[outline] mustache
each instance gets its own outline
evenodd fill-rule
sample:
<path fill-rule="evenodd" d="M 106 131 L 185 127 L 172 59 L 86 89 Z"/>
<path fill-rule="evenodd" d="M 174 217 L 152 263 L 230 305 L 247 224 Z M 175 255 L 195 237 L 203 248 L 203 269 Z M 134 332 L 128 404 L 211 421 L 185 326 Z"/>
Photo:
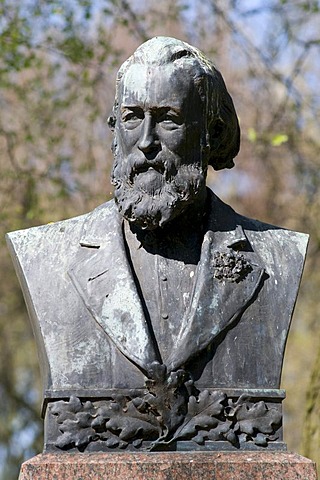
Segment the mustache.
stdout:
<path fill-rule="evenodd" d="M 143 159 L 144 160 L 138 160 L 133 163 L 131 167 L 131 171 L 136 174 L 141 173 L 143 173 L 147 171 L 151 168 L 159 172 L 160 173 L 164 173 L 165 169 L 165 162 L 164 162 L 160 160 L 155 161 L 151 161 Z"/>
<path fill-rule="evenodd" d="M 115 157 L 114 167 L 113 170 L 114 176 L 118 176 L 119 168 L 121 171 L 120 176 L 127 179 L 128 183 L 133 183 L 135 178 L 140 174 L 144 173 L 151 169 L 162 175 L 165 179 L 167 181 L 176 175 L 178 167 L 175 164 L 175 158 L 170 155 L 159 152 L 154 158 L 145 156 L 146 155 L 141 156 L 137 154 L 131 154 L 127 156 L 125 163 L 119 157 Z"/>
<path fill-rule="evenodd" d="M 133 162 L 128 173 L 129 182 L 133 182 L 135 177 L 150 170 L 153 170 L 165 177 L 166 181 L 171 177 L 176 174 L 176 168 L 169 167 L 168 163 L 165 159 L 164 161 L 160 159 L 154 160 L 142 159 L 138 159 Z"/>

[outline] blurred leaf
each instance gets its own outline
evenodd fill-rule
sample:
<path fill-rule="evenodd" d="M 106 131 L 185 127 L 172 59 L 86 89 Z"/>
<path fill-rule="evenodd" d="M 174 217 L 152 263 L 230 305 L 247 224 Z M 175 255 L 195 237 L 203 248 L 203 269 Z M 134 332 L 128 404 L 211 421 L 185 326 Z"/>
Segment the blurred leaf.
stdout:
<path fill-rule="evenodd" d="M 272 137 L 271 142 L 272 146 L 273 146 L 277 147 L 282 145 L 282 144 L 287 142 L 288 140 L 288 136 L 285 134 L 276 134 L 276 135 Z"/>
<path fill-rule="evenodd" d="M 256 142 L 257 138 L 257 134 L 254 128 L 250 127 L 248 130 L 247 137 L 248 135 L 248 140 L 252 143 Z"/>

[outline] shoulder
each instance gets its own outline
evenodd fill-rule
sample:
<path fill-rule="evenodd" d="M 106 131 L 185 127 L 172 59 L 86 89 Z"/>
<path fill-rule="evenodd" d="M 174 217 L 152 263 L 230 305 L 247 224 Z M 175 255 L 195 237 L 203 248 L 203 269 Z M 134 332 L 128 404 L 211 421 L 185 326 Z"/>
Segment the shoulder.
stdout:
<path fill-rule="evenodd" d="M 31 249 L 35 250 L 39 246 L 43 244 L 53 244 L 62 242 L 72 244 L 74 240 L 78 243 L 87 224 L 98 223 L 103 219 L 108 226 L 108 218 L 112 217 L 116 210 L 113 199 L 99 206 L 89 213 L 56 222 L 21 230 L 10 232 L 6 234 L 6 240 L 10 250 L 16 250 L 21 254 L 26 251 Z"/>
<path fill-rule="evenodd" d="M 288 259 L 298 259 L 299 256 L 304 261 L 309 240 L 309 235 L 304 233 L 291 230 L 250 218 L 237 214 L 238 220 L 242 226 L 250 242 L 266 256 L 270 256 L 271 253 L 281 252 L 281 256 Z M 267 250 L 269 250 L 269 255 L 267 255 Z"/>
<path fill-rule="evenodd" d="M 309 239 L 309 235 L 304 233 L 291 230 L 254 219 L 253 219 L 237 214 L 238 221 L 242 226 L 247 235 L 254 244 L 259 244 L 260 248 L 265 249 L 269 247 L 270 249 L 275 248 L 281 250 L 289 255 L 291 255 L 295 253 L 305 256 Z"/>
<path fill-rule="evenodd" d="M 210 210 L 210 215 L 214 222 L 218 222 L 219 228 L 232 230 L 239 226 L 241 226 L 251 244 L 265 256 L 270 257 L 273 253 L 278 252 L 289 257 L 305 257 L 307 247 L 309 239 L 309 235 L 304 233 L 290 230 L 255 219 L 247 217 L 238 213 L 230 206 L 225 203 L 210 191 L 209 196 L 211 205 Z"/>

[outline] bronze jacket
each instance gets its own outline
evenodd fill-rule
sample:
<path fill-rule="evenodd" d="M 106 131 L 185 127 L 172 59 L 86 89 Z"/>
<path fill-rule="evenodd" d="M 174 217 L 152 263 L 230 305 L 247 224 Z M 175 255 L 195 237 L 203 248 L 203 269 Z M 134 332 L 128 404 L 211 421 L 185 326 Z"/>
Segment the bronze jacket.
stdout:
<path fill-rule="evenodd" d="M 122 221 L 114 201 L 109 201 L 88 214 L 56 223 L 10 233 L 7 238 L 24 294 L 37 342 L 42 372 L 45 398 L 64 398 L 72 394 L 82 397 L 102 397 L 114 389 L 143 388 L 149 366 L 157 358 L 124 246 Z M 176 346 L 167 362 L 168 372 L 185 367 L 191 374 L 198 388 L 279 388 L 284 349 L 302 272 L 308 239 L 307 235 L 283 229 L 241 216 L 210 192 L 210 209 L 190 306 L 177 331 Z"/>

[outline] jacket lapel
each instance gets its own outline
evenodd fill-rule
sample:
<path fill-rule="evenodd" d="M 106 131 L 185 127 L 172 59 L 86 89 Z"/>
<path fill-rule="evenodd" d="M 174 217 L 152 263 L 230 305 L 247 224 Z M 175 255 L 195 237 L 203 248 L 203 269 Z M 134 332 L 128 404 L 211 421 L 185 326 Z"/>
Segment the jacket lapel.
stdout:
<path fill-rule="evenodd" d="M 147 370 L 147 365 L 156 360 L 157 356 L 148 328 L 127 257 L 123 240 L 122 223 L 116 208 L 113 202 L 109 202 L 92 212 L 85 223 L 82 237 L 80 241 L 79 251 L 68 273 L 70 278 L 88 309 L 96 321 L 117 347 L 128 359 L 145 371 Z"/>
<path fill-rule="evenodd" d="M 172 353 L 167 362 L 168 370 L 174 370 L 182 366 L 203 350 L 221 333 L 235 322 L 248 306 L 262 281 L 264 270 L 258 263 L 258 259 L 251 246 L 241 226 L 237 221 L 237 216 L 233 210 L 215 197 L 213 200 L 214 204 L 214 213 L 212 207 L 208 228 L 203 241 L 201 256 L 197 269 L 193 294 L 189 309 L 184 317 L 176 343 L 176 348 Z M 229 264 L 232 271 L 233 261 L 238 259 L 240 267 L 240 275 L 242 266 L 242 278 L 236 280 L 236 276 L 229 278 L 222 267 L 222 274 L 217 276 L 217 257 L 225 258 L 227 269 Z"/>

